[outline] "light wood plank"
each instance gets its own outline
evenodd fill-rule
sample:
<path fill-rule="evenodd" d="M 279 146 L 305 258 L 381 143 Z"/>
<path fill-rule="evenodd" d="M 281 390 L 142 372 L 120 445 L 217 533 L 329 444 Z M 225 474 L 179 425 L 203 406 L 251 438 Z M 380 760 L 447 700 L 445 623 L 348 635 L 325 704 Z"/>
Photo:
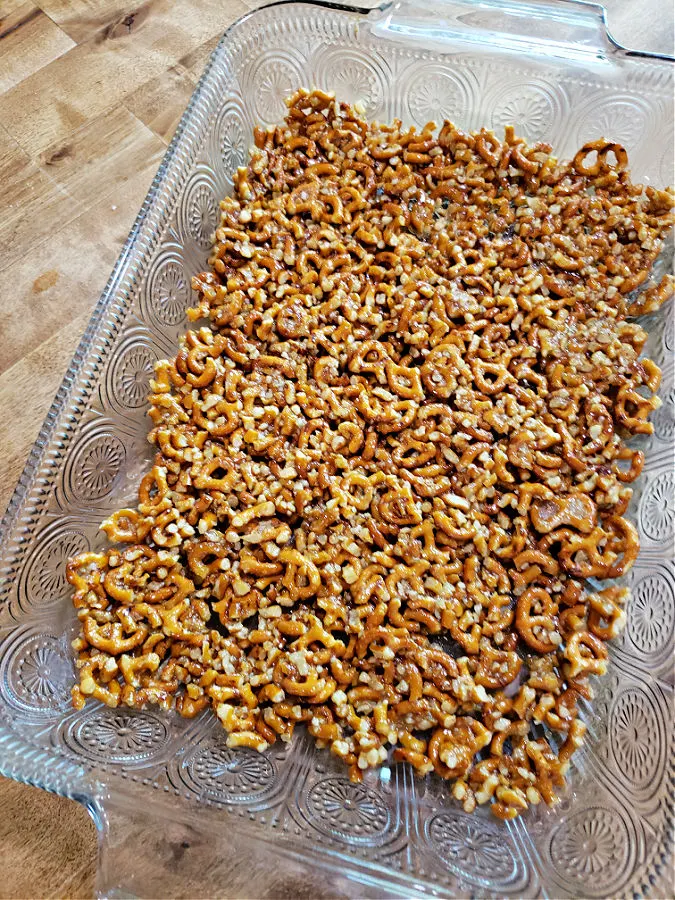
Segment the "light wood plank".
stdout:
<path fill-rule="evenodd" d="M 0 184 L 2 188 L 2 214 L 0 218 L 0 270 L 10 265 L 13 261 L 33 247 L 42 236 L 57 230 L 76 216 L 78 207 L 77 201 L 36 165 L 5 130 L 0 127 Z"/>
<path fill-rule="evenodd" d="M 82 332 L 71 322 L 83 314 L 90 314 L 102 291 L 155 173 L 156 167 L 154 163 L 132 176 L 116 193 L 101 200 L 44 243 L 38 256 L 33 253 L 21 256 L 16 262 L 0 272 L 0 297 L 8 300 L 13 314 L 5 318 L 0 346 L 0 374 L 10 371 L 59 329 L 73 327 L 77 341 Z M 64 358 L 62 369 L 57 368 L 45 391 L 45 411 L 54 395 L 67 364 Z M 30 448 L 29 443 L 23 452 L 17 454 L 18 463 L 25 458 Z M 42 416 L 33 423 L 39 425 Z"/>
<path fill-rule="evenodd" d="M 99 32 L 104 32 L 109 40 L 132 32 L 136 35 L 143 22 L 151 12 L 152 2 L 135 3 L 130 1 L 117 3 L 110 0 L 40 0 L 40 6 L 58 25 L 78 43 L 84 42 Z"/>
<path fill-rule="evenodd" d="M 7 214 L 5 218 L 0 218 L 0 246 L 2 250 L 0 257 L 0 270 L 27 252 L 33 251 L 40 240 L 62 227 L 77 215 L 78 205 L 74 199 L 57 185 L 42 171 L 42 170 L 30 163 L 23 179 L 7 187 L 3 183 L 2 188 L 12 194 L 7 203 Z"/>
<path fill-rule="evenodd" d="M 84 896 L 92 896 L 94 888 L 96 841 L 95 827 L 85 809 L 73 801 L 0 777 L 0 846 L 2 850 L 2 878 L 0 882 L 0 898 Z"/>
<path fill-rule="evenodd" d="M 37 6 L 30 2 L 21 4 L 0 20 L 0 58 L 3 62 L 0 66 L 0 94 L 7 90 L 67 51 L 74 45 L 73 40 L 63 31 Z"/>
<path fill-rule="evenodd" d="M 177 17 L 174 0 L 148 0 L 126 25 L 115 20 L 114 27 L 104 27 L 64 55 L 0 96 L 0 122 L 31 156 L 37 156 L 49 146 L 64 139 L 87 121 L 115 105 L 148 81 L 163 72 L 198 45 L 214 35 L 222 32 L 230 21 L 247 9 L 240 0 L 230 0 L 226 9 L 216 0 L 183 0 Z M 81 0 L 72 4 L 76 9 L 82 5 Z M 69 28 L 67 20 L 62 27 Z"/>
<path fill-rule="evenodd" d="M 267 4 L 270 0 L 242 0 L 242 2 L 232 5 L 233 12 L 229 20 L 222 23 L 222 28 L 215 30 L 209 38 L 195 46 L 190 52 L 180 59 L 180 64 L 191 73 L 196 80 L 200 79 L 212 54 L 226 30 L 240 17 L 258 8 Z M 234 10 L 236 7 L 236 15 Z"/>
<path fill-rule="evenodd" d="M 71 134 L 91 120 L 117 105 L 124 96 L 164 69 L 170 61 L 158 52 L 143 55 L 136 61 L 130 47 L 103 44 L 95 47 L 80 45 L 24 81 L 0 97 L 0 122 L 30 155 L 37 157 L 49 147 L 66 141 Z"/>
<path fill-rule="evenodd" d="M 0 24 L 6 18 L 14 13 L 17 9 L 25 4 L 26 0 L 2 0 L 2 4 L 0 6 Z"/>
<path fill-rule="evenodd" d="M 186 43 L 179 30 L 173 28 L 179 39 L 173 41 L 171 33 L 145 43 L 129 34 L 96 35 L 87 42 L 76 46 L 67 53 L 25 80 L 0 97 L 0 122 L 30 155 L 36 157 L 54 144 L 65 141 L 71 134 L 91 120 L 117 105 L 123 98 L 168 68 L 184 50 Z M 152 31 L 161 31 L 161 23 L 157 22 Z"/>
<path fill-rule="evenodd" d="M 217 34 L 198 46 L 180 60 L 180 64 L 191 73 L 194 79 L 198 81 L 201 77 L 204 71 L 212 53 L 218 44 L 222 35 Z"/>
<path fill-rule="evenodd" d="M 21 181 L 26 174 L 31 161 L 29 156 L 19 146 L 6 130 L 0 126 L 0 181 L 5 189 L 7 185 Z M 6 213 L 8 202 L 12 201 L 11 195 L 7 196 L 3 190 L 2 201 L 2 208 Z"/>
<path fill-rule="evenodd" d="M 31 448 L 37 437 L 41 426 L 89 319 L 89 310 L 70 320 L 65 327 L 53 331 L 49 339 L 45 340 L 29 353 L 23 356 L 9 369 L 0 375 L 0 434 L 2 438 L 3 453 L 0 457 L 0 507 L 4 510 L 10 500 Z"/>
<path fill-rule="evenodd" d="M 108 0 L 40 0 L 40 6 L 60 27 L 79 44 L 95 35 L 105 35 L 108 40 L 133 35 L 147 42 L 147 35 L 142 35 L 143 31 L 152 32 L 152 26 L 160 20 L 169 31 L 181 31 L 188 39 L 192 47 L 196 46 L 217 33 L 222 34 L 229 24 L 245 12 L 250 4 L 246 5 L 242 0 L 181 0 L 178 15 L 175 0 L 147 0 L 141 3 L 112 3 Z"/>
<path fill-rule="evenodd" d="M 49 147 L 38 157 L 38 162 L 56 183 L 85 207 L 102 198 L 119 190 L 120 186 L 139 171 L 153 165 L 157 167 L 165 149 L 164 143 L 145 125 L 124 106 L 120 105 L 88 122 L 65 140 Z"/>
<path fill-rule="evenodd" d="M 194 90 L 196 82 L 192 75 L 181 65 L 171 66 L 168 71 L 144 84 L 125 99 L 124 105 L 168 145 Z"/>

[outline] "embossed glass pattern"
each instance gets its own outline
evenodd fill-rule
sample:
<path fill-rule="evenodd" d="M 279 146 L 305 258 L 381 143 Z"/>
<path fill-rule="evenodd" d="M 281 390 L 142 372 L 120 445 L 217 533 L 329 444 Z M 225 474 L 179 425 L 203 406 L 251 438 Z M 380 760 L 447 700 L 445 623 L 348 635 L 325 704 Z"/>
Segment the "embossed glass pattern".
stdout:
<path fill-rule="evenodd" d="M 511 124 L 529 140 L 549 140 L 562 156 L 600 134 L 622 141 L 629 151 L 635 180 L 672 183 L 672 68 L 669 61 L 626 53 L 608 39 L 599 7 L 552 1 L 535 7 L 503 1 L 491 4 L 397 5 L 369 12 L 297 2 L 262 9 L 237 22 L 224 36 L 192 99 L 31 454 L 3 524 L 0 560 L 0 770 L 80 800 L 90 807 L 103 834 L 99 888 L 153 894 L 189 892 L 189 877 L 208 878 L 217 853 L 235 845 L 240 866 L 254 853 L 275 852 L 266 888 L 254 869 L 244 871 L 239 892 L 259 895 L 285 877 L 303 878 L 313 894 L 326 889 L 321 867 L 336 893 L 381 896 L 420 894 L 526 896 L 666 895 L 672 893 L 671 812 L 673 791 L 672 712 L 675 581 L 673 561 L 675 409 L 672 308 L 651 316 L 648 353 L 663 369 L 662 406 L 654 416 L 655 434 L 642 442 L 648 458 L 630 510 L 639 527 L 643 550 L 628 579 L 633 592 L 626 629 L 613 648 L 611 673 L 598 684 L 593 710 L 585 710 L 590 739 L 575 760 L 569 789 L 556 809 L 534 808 L 523 818 L 504 825 L 480 813 L 469 818 L 448 799 L 448 786 L 433 778 L 418 781 L 405 766 L 368 773 L 362 785 L 351 784 L 339 763 L 301 737 L 264 753 L 229 750 L 213 716 L 186 722 L 176 715 L 96 706 L 73 712 L 68 694 L 73 675 L 70 647 L 75 622 L 63 565 L 68 556 L 103 543 L 97 525 L 106 514 L 132 500 L 137 480 L 149 461 L 145 395 L 154 360 L 173 352 L 186 323 L 190 276 L 204 267 L 221 197 L 231 189 L 233 171 L 245 160 L 254 123 L 278 121 L 285 96 L 301 85 L 332 89 L 349 102 L 361 101 L 369 117 L 417 123 L 449 117 L 465 128 Z M 179 828 L 181 853 L 162 856 Z M 132 842 L 134 867 L 125 869 L 122 850 Z"/>

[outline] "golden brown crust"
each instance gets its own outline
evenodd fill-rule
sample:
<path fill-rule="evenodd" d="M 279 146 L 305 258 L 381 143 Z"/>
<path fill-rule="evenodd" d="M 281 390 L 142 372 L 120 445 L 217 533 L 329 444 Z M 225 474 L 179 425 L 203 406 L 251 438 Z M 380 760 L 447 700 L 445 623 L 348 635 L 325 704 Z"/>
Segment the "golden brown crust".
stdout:
<path fill-rule="evenodd" d="M 229 744 L 263 749 L 278 738 L 289 740 L 298 721 L 348 765 L 353 777 L 383 761 L 393 745 L 395 758 L 455 781 L 453 792 L 468 811 L 487 802 L 505 820 L 542 799 L 550 804 L 583 734 L 575 700 L 590 696 L 587 677 L 606 670 L 606 643 L 623 625 L 626 592 L 613 587 L 587 595 L 582 578 L 617 578 L 634 563 L 638 536 L 624 515 L 643 457 L 622 443 L 628 434 L 648 432 L 660 372 L 638 357 L 647 335 L 624 318 L 637 307 L 627 294 L 646 278 L 672 220 L 672 194 L 632 185 L 623 148 L 603 140 L 584 146 L 570 164 L 558 164 L 547 145 L 527 146 L 508 129 L 504 143 L 485 130 L 468 136 L 446 122 L 438 133 L 368 125 L 350 108 L 319 92 L 292 97 L 285 126 L 255 133 L 256 152 L 235 178 L 235 196 L 224 200 L 209 272 L 196 275 L 193 320 L 207 317 L 212 325 L 188 332 L 175 359 L 158 363 L 150 399 L 156 462 L 140 484 L 138 506 L 115 513 L 101 526 L 118 548 L 77 556 L 67 568 L 80 621 L 78 706 L 90 695 L 112 706 L 154 703 L 192 717 L 210 705 L 229 734 Z M 648 308 L 669 295 L 666 285 L 647 293 Z M 533 734 L 535 724 L 561 736 L 557 743 Z"/>

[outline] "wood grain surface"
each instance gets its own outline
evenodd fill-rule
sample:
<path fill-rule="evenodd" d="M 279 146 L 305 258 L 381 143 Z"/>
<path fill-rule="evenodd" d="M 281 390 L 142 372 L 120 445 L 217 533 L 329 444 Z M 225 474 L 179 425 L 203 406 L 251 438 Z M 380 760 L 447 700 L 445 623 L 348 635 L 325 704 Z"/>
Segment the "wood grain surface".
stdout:
<path fill-rule="evenodd" d="M 46 413 L 175 128 L 211 52 L 227 25 L 258 4 L 255 0 L 147 0 L 133 4 L 110 0 L 0 0 L 0 389 L 0 510 L 4 510 Z M 0 897 L 93 896 L 96 855 L 96 829 L 78 804 L 0 778 Z M 673 53 L 673 3 L 669 0 L 607 0 L 608 18 L 613 37 L 632 48 Z"/>

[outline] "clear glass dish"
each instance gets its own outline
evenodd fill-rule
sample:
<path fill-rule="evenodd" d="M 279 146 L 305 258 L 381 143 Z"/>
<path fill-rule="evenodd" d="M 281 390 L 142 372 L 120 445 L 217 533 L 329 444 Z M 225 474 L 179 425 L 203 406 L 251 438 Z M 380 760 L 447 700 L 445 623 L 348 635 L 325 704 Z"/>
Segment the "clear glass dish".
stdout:
<path fill-rule="evenodd" d="M 283 113 L 283 98 L 299 86 L 329 88 L 348 101 L 362 101 L 369 118 L 423 123 L 448 117 L 464 128 L 512 124 L 528 139 L 548 139 L 562 156 L 602 133 L 627 146 L 635 180 L 672 184 L 673 74 L 671 60 L 622 50 L 608 36 L 601 7 L 578 2 L 445 1 L 441 4 L 404 2 L 369 11 L 316 3 L 279 4 L 246 15 L 226 32 L 193 96 L 37 440 L 0 530 L 0 772 L 84 802 L 101 831 L 98 889 L 103 895 L 356 896 L 428 895 L 568 896 L 671 895 L 673 635 L 675 623 L 673 305 L 653 317 L 648 353 L 664 369 L 663 406 L 654 416 L 655 434 L 646 441 L 647 465 L 630 507 L 641 534 L 642 552 L 628 579 L 634 594 L 625 632 L 612 651 L 612 666 L 587 714 L 589 741 L 575 759 L 569 789 L 556 809 L 536 808 L 511 824 L 462 813 L 438 779 L 417 780 L 405 766 L 368 773 L 362 786 L 353 785 L 334 759 L 301 736 L 264 754 L 226 749 L 221 728 L 211 715 L 189 722 L 176 715 L 111 709 L 93 704 L 76 713 L 68 702 L 73 673 L 69 643 L 75 623 L 63 562 L 73 553 L 103 544 L 97 525 L 107 513 L 129 502 L 149 457 L 145 400 L 147 380 L 156 359 L 173 352 L 185 322 L 190 276 L 204 267 L 220 198 L 230 190 L 232 173 L 245 159 L 254 123 L 276 121 Z"/>

